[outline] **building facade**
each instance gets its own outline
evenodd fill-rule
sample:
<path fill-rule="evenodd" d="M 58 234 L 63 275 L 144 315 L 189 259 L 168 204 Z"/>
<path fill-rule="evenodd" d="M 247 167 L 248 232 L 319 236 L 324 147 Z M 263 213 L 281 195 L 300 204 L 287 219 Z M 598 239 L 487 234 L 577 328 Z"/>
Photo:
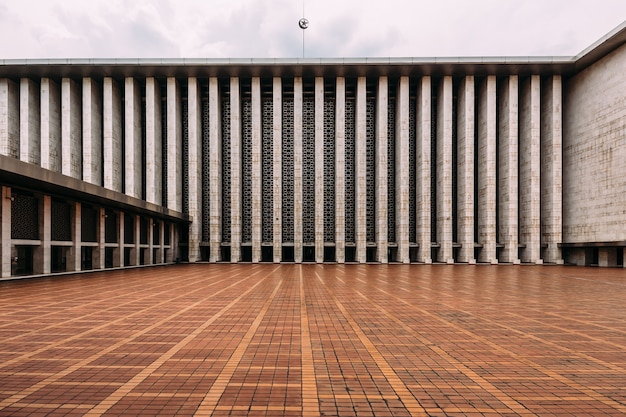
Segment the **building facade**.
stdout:
<path fill-rule="evenodd" d="M 626 230 L 626 28 L 624 24 L 577 57 L 526 58 L 215 60 L 90 60 L 0 61 L 0 94 L 1 278 L 16 276 L 188 261 L 265 262 L 566 263 L 623 267 Z"/>

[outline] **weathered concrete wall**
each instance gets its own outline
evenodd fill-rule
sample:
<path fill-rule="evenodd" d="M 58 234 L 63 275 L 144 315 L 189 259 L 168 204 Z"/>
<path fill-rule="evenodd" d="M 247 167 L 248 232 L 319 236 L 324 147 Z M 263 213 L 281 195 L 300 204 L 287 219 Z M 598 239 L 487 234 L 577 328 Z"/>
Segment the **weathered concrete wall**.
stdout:
<path fill-rule="evenodd" d="M 563 197 L 563 242 L 602 242 L 626 240 L 626 78 L 623 73 L 626 66 L 626 46 L 623 46 L 566 82 L 564 90 Z"/>

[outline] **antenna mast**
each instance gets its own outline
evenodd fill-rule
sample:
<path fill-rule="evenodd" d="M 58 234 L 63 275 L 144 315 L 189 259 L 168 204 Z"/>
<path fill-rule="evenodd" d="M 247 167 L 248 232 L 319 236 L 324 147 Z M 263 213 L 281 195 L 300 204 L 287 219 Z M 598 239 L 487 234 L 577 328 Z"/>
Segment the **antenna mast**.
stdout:
<path fill-rule="evenodd" d="M 309 21 L 305 18 L 304 0 L 303 0 L 302 5 L 302 16 L 303 16 L 299 21 L 299 26 L 302 30 L 302 56 L 304 59 L 305 55 L 305 31 L 308 27 L 309 25 Z"/>

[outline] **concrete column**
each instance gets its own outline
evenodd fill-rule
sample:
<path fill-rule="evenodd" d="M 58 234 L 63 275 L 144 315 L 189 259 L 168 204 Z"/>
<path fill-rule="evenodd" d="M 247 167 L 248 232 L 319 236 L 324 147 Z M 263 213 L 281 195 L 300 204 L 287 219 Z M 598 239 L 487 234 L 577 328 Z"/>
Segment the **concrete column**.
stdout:
<path fill-rule="evenodd" d="M 317 263 L 323 263 L 324 259 L 324 163 L 324 77 L 316 77 L 315 80 L 315 257 Z"/>
<path fill-rule="evenodd" d="M 105 269 L 105 238 L 106 216 L 104 208 L 98 208 L 98 218 L 97 239 L 98 245 L 95 249 L 93 253 L 93 269 Z"/>
<path fill-rule="evenodd" d="M 200 245 L 202 238 L 202 153 L 202 105 L 200 91 L 200 86 L 197 78 L 193 77 L 188 77 L 188 159 L 187 163 L 188 167 L 189 197 L 188 205 L 189 215 L 193 220 L 189 227 L 189 235 L 188 250 L 189 262 L 197 262 L 201 260 Z"/>
<path fill-rule="evenodd" d="M 124 87 L 124 118 L 125 126 L 124 130 L 125 138 L 124 149 L 125 179 L 125 193 L 131 197 L 142 198 L 142 153 L 146 151 L 142 149 L 142 100 L 139 83 L 133 77 L 126 77 Z"/>
<path fill-rule="evenodd" d="M 170 247 L 165 257 L 164 262 L 169 263 L 173 263 L 179 257 L 178 252 L 178 229 L 175 224 L 171 224 L 168 230 L 165 231 L 165 233 L 169 233 Z"/>
<path fill-rule="evenodd" d="M 452 135 L 453 123 L 452 104 L 453 85 L 451 76 L 444 76 L 440 83 L 438 92 L 437 109 L 436 173 L 437 179 L 436 202 L 437 210 L 437 239 L 440 246 L 437 257 L 439 262 L 454 263 L 452 248 L 453 233 L 452 212 Z"/>
<path fill-rule="evenodd" d="M 139 265 L 141 264 L 140 260 L 141 254 L 141 239 L 141 217 L 135 214 L 134 219 L 134 248 L 131 254 L 131 260 L 135 266 Z"/>
<path fill-rule="evenodd" d="M 231 262 L 241 262 L 242 223 L 242 127 L 241 118 L 240 87 L 239 78 L 233 76 L 230 80 L 231 120 L 230 119 L 231 129 Z"/>
<path fill-rule="evenodd" d="M 149 217 L 148 222 L 148 255 L 145 259 L 146 264 L 151 265 L 156 263 L 154 255 L 154 224 L 155 220 Z"/>
<path fill-rule="evenodd" d="M 20 160 L 25 162 L 39 165 L 41 160 L 41 150 L 40 141 L 41 137 L 40 128 L 40 88 L 33 80 L 26 78 L 20 78 Z"/>
<path fill-rule="evenodd" d="M 59 85 L 50 78 L 42 78 L 40 86 L 40 96 L 41 102 L 40 106 L 41 134 L 41 167 L 50 170 L 57 172 L 61 172 L 61 157 L 62 153 L 61 146 L 61 98 Z"/>
<path fill-rule="evenodd" d="M 169 209 L 180 212 L 182 211 L 182 203 L 183 199 L 182 192 L 182 113 L 180 84 L 175 77 L 167 77 L 167 137 L 167 182 L 167 204 Z"/>
<path fill-rule="evenodd" d="M 483 245 L 478 258 L 478 262 L 488 262 L 497 265 L 496 250 L 496 127 L 497 123 L 496 96 L 496 76 L 489 76 L 481 83 L 479 93 L 478 136 L 478 185 L 478 243 Z"/>
<path fill-rule="evenodd" d="M 120 267 L 124 266 L 124 233 L 125 229 L 124 216 L 125 214 L 122 210 L 117 213 L 117 224 L 118 228 L 117 233 L 117 240 L 118 246 L 114 252 L 114 267 Z"/>
<path fill-rule="evenodd" d="M 525 245 L 521 257 L 521 262 L 542 263 L 540 254 L 541 234 L 540 226 L 541 222 L 540 202 L 541 198 L 540 177 L 541 167 L 540 144 L 540 118 L 541 80 L 539 75 L 534 75 L 522 82 L 520 103 L 519 150 L 519 201 L 520 243 Z"/>
<path fill-rule="evenodd" d="M 418 200 L 416 217 L 417 221 L 417 225 L 418 261 L 429 264 L 432 263 L 431 252 L 431 208 L 430 204 L 431 188 L 431 139 L 432 133 L 431 128 L 432 106 L 431 92 L 432 88 L 432 84 L 430 76 L 423 76 L 418 84 L 417 98 L 416 137 L 416 162 L 417 168 L 416 177 L 417 195 L 420 196 Z M 396 177 L 396 184 L 400 180 Z M 408 148 L 406 152 L 408 156 Z"/>
<path fill-rule="evenodd" d="M 45 194 L 40 200 L 40 246 L 35 248 L 34 253 L 34 261 L 33 270 L 34 274 L 49 274 L 51 271 L 51 220 L 51 196 Z"/>
<path fill-rule="evenodd" d="M 11 276 L 11 202 L 11 188 L 6 186 L 1 186 L 0 217 L 0 268 L 0 278 L 6 278 Z M 0 90 L 2 87 L 0 83 Z"/>
<path fill-rule="evenodd" d="M 159 256 L 158 263 L 165 263 L 166 258 L 165 257 L 165 226 L 164 222 L 165 221 L 159 220 L 157 222 L 159 234 Z"/>
<path fill-rule="evenodd" d="M 101 159 L 102 159 L 102 97 L 101 86 L 93 79 L 86 76 L 83 80 L 83 152 L 83 181 L 97 185 L 103 185 L 102 179 L 103 175 Z"/>
<path fill-rule="evenodd" d="M 222 218 L 222 154 L 221 131 L 221 118 L 219 88 L 218 79 L 212 76 L 209 80 L 209 182 L 210 186 L 209 190 L 210 222 L 210 251 L 209 262 L 215 262 L 221 260 Z"/>
<path fill-rule="evenodd" d="M 474 146 L 475 128 L 474 124 L 475 108 L 475 91 L 474 76 L 466 76 L 461 80 L 458 92 L 457 119 L 457 229 L 458 241 L 461 245 L 456 262 L 475 264 L 474 256 Z"/>
<path fill-rule="evenodd" d="M 282 258 L 282 81 L 280 77 L 274 77 L 273 80 L 273 178 L 273 259 L 275 263 L 281 262 Z"/>
<path fill-rule="evenodd" d="M 346 101 L 345 96 L 346 86 L 344 77 L 336 77 L 336 96 L 335 139 L 335 211 L 336 215 L 335 220 L 335 235 L 336 261 L 339 263 L 345 263 L 345 188 L 345 121 Z"/>
<path fill-rule="evenodd" d="M 367 186 L 366 181 L 367 159 L 366 139 L 367 141 L 366 98 L 366 77 L 358 77 L 357 81 L 355 121 L 356 122 L 355 131 L 355 218 L 356 261 L 360 263 L 366 263 L 366 238 L 367 226 L 366 221 L 367 213 L 366 209 L 367 199 Z"/>
<path fill-rule="evenodd" d="M 375 135 L 376 172 L 375 177 L 375 201 L 377 261 L 384 264 L 388 262 L 388 207 L 387 203 L 388 199 L 388 178 L 387 174 L 388 156 L 388 79 L 385 75 L 379 78 L 377 88 Z"/>
<path fill-rule="evenodd" d="M 259 77 L 253 77 L 251 86 L 252 92 L 251 102 L 252 108 L 252 151 L 251 149 L 252 157 L 252 194 L 251 198 L 252 212 L 252 263 L 259 263 L 261 259 L 262 227 L 262 162 L 262 113 L 260 79 Z"/>
<path fill-rule="evenodd" d="M 398 248 L 397 261 L 404 263 L 410 263 L 409 254 L 409 177 L 411 174 L 409 171 L 409 77 L 405 76 L 400 78 L 398 86 L 396 103 L 397 107 L 396 112 L 396 169 L 395 173 L 396 185 L 396 237 Z"/>
<path fill-rule="evenodd" d="M 82 165 L 83 161 L 82 140 L 82 99 L 80 85 L 73 80 L 68 78 L 63 78 L 61 84 L 61 160 L 62 174 L 73 178 L 82 179 Z"/>
<path fill-rule="evenodd" d="M 301 264 L 303 255 L 303 221 L 302 217 L 303 213 L 303 89 L 301 77 L 295 77 L 294 80 L 294 261 Z"/>
<path fill-rule="evenodd" d="M 122 192 L 124 179 L 122 174 L 124 157 L 122 146 L 122 100 L 119 86 L 116 81 L 109 77 L 105 77 L 103 83 L 103 149 L 104 171 L 104 187 L 118 192 Z"/>
<path fill-rule="evenodd" d="M 16 83 L 6 78 L 0 78 L 0 154 L 16 158 L 20 158 L 20 122 L 19 99 L 19 90 Z"/>
<path fill-rule="evenodd" d="M 498 213 L 499 219 L 498 242 L 504 245 L 500 253 L 499 261 L 519 264 L 518 253 L 518 117 L 519 109 L 518 78 L 515 74 L 502 81 L 499 97 L 499 132 L 498 136 L 499 146 L 498 165 L 499 163 L 498 190 L 499 208 Z"/>
<path fill-rule="evenodd" d="M 557 244 L 562 242 L 562 82 L 561 75 L 556 75 L 545 80 L 542 90 L 541 115 L 541 243 L 547 246 L 542 257 L 545 262 L 563 264 L 561 248 Z"/>
<path fill-rule="evenodd" d="M 67 256 L 67 267 L 68 271 L 82 271 L 81 255 L 82 231 L 81 227 L 82 221 L 82 208 L 81 203 L 75 202 L 72 208 L 72 224 L 71 231 L 73 244 Z"/>
<path fill-rule="evenodd" d="M 146 157 L 146 201 L 160 206 L 162 203 L 162 133 L 161 110 L 161 94 L 159 84 L 153 76 L 146 78 L 146 147 L 145 151 Z"/>

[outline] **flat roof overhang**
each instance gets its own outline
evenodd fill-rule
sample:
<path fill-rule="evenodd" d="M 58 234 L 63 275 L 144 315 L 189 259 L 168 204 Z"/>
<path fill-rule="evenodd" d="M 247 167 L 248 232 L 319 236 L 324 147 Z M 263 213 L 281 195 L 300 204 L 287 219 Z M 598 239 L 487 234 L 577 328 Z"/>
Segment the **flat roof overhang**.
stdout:
<path fill-rule="evenodd" d="M 174 59 L 52 59 L 0 60 L 0 77 L 16 78 L 25 77 L 67 77 L 72 78 L 93 77 L 97 78 L 108 77 L 119 78 L 132 77 L 253 77 L 298 76 L 306 77 L 331 76 L 355 77 L 360 76 L 387 76 L 392 78 L 403 76 L 461 76 L 552 75 L 557 74 L 567 77 L 574 75 L 626 43 L 626 21 L 578 55 L 570 57 L 470 57 L 418 58 L 414 57 L 400 58 L 241 58 L 216 59 L 208 58 Z"/>
<path fill-rule="evenodd" d="M 188 215 L 178 212 L 99 186 L 30 164 L 11 157 L 0 155 L 0 184 L 64 199 L 99 205 L 104 207 L 122 210 L 178 223 L 183 222 L 188 223 L 192 220 Z"/>

